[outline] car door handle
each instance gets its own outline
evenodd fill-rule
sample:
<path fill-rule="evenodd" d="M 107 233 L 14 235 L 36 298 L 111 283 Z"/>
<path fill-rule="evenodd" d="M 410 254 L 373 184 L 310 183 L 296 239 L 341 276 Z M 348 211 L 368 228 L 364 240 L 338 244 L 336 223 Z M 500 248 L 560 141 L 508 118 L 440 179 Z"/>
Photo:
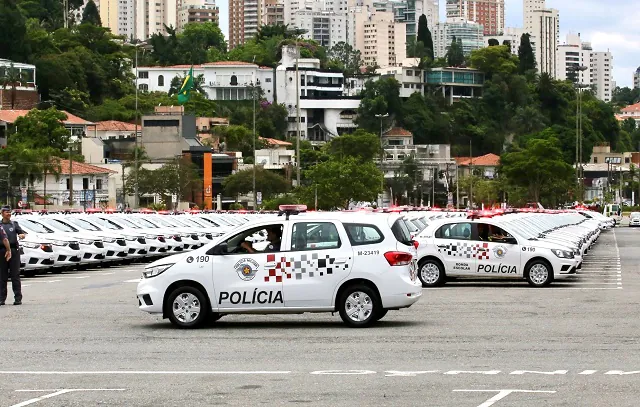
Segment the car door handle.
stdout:
<path fill-rule="evenodd" d="M 267 263 L 263 266 L 266 267 L 271 268 L 276 266 L 276 263 L 274 262 L 272 263 Z"/>
<path fill-rule="evenodd" d="M 478 248 L 478 251 L 482 252 L 486 252 L 489 250 L 485 248 Z"/>
<path fill-rule="evenodd" d="M 445 248 L 448 246 L 444 245 L 437 245 L 438 248 Z"/>
<path fill-rule="evenodd" d="M 334 264 L 344 264 L 348 261 L 344 258 L 339 258 L 341 259 L 335 259 Z"/>

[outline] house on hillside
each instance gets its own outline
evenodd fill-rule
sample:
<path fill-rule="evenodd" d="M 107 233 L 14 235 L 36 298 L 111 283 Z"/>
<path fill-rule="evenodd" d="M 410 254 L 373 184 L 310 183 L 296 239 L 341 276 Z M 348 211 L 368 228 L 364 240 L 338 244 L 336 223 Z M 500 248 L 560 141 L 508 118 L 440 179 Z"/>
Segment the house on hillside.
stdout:
<path fill-rule="evenodd" d="M 500 164 L 500 156 L 491 153 L 482 156 L 474 157 L 455 157 L 458 167 L 458 175 L 461 177 L 468 177 L 473 167 L 473 174 L 492 179 L 496 176 L 496 171 Z"/>
<path fill-rule="evenodd" d="M 63 121 L 64 126 L 69 130 L 73 140 L 79 140 L 86 136 L 91 131 L 95 131 L 96 124 L 81 118 L 65 111 L 60 112 L 67 114 L 67 119 Z M 6 146 L 7 144 L 8 131 L 17 118 L 27 115 L 30 110 L 0 110 L 0 146 Z"/>

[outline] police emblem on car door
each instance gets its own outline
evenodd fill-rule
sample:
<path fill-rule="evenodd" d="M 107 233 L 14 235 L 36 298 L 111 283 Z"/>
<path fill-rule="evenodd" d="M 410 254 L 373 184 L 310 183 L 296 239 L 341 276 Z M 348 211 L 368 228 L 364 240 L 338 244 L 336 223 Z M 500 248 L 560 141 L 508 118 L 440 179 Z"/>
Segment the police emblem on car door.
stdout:
<path fill-rule="evenodd" d="M 252 226 L 234 235 L 218 246 L 226 250 L 221 253 L 212 249 L 208 253 L 219 253 L 211 255 L 213 280 L 216 306 L 219 310 L 230 309 L 228 310 L 284 307 L 284 294 L 282 288 L 282 281 L 277 282 L 268 280 L 270 263 L 269 258 L 279 252 L 270 252 L 268 248 L 269 242 L 265 240 L 267 234 L 262 232 L 269 227 L 276 227 L 283 231 L 285 223 L 281 223 L 258 226 Z"/>

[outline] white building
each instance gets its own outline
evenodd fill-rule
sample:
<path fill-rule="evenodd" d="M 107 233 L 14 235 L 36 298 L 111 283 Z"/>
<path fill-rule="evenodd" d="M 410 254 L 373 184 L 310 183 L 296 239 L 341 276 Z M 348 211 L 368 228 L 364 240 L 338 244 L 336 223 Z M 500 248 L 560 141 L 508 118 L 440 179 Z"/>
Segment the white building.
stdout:
<path fill-rule="evenodd" d="M 638 88 L 640 88 L 640 67 L 634 72 L 633 77 L 633 87 L 637 89 Z"/>
<path fill-rule="evenodd" d="M 422 70 L 417 67 L 420 62 L 419 58 L 405 58 L 399 66 L 377 69 L 376 74 L 382 78 L 387 77 L 392 77 L 400 83 L 400 97 L 407 98 L 412 94 L 417 92 L 422 94 L 424 79 Z"/>
<path fill-rule="evenodd" d="M 291 25 L 307 31 L 302 37 L 313 40 L 325 47 L 331 47 L 338 43 L 347 41 L 347 13 L 343 12 L 337 13 L 333 11 L 325 10 L 321 11 L 305 10 L 299 10 L 291 16 Z"/>
<path fill-rule="evenodd" d="M 99 9 L 101 20 L 103 26 L 111 29 L 114 34 L 136 39 L 143 40 L 147 39 L 156 33 L 166 35 L 167 33 L 164 26 L 178 27 L 178 10 L 179 0 L 155 0 L 151 1 L 121 0 L 100 0 L 95 2 Z"/>
<path fill-rule="evenodd" d="M 311 58 L 298 58 L 298 65 L 299 87 L 297 83 L 295 64 L 296 58 L 299 54 L 294 46 L 283 47 L 281 64 L 276 68 L 276 91 L 278 103 L 284 104 L 289 113 L 288 137 L 296 137 L 298 129 L 297 114 L 297 100 L 299 96 L 300 125 L 300 132 L 301 138 L 316 142 L 324 142 L 341 134 L 354 131 L 358 126 L 354 123 L 360 102 L 358 97 L 344 96 L 344 77 L 342 73 L 324 70 L 320 69 L 320 60 Z M 299 95 L 295 91 L 297 86 L 300 91 Z"/>
<path fill-rule="evenodd" d="M 596 97 L 602 101 L 609 102 L 612 100 L 612 96 L 615 85 L 612 80 L 613 66 L 613 55 L 609 52 L 592 52 L 590 61 L 591 73 L 591 85 L 594 90 Z"/>
<path fill-rule="evenodd" d="M 506 41 L 510 42 L 511 49 L 511 53 L 518 56 L 518 51 L 520 46 L 521 40 L 522 35 L 526 33 L 525 29 L 519 28 L 506 27 L 502 35 L 484 35 L 484 42 L 487 46 L 489 39 L 494 39 L 498 41 L 501 45 Z M 530 35 L 529 39 L 533 50 L 534 56 L 536 51 L 536 44 L 537 40 L 535 36 Z"/>
<path fill-rule="evenodd" d="M 577 71 L 577 83 L 589 85 L 591 82 L 591 55 L 592 51 L 591 44 L 586 42 L 582 42 L 579 34 L 572 33 L 567 35 L 566 43 L 559 45 L 557 49 L 557 79 L 562 80 L 571 79 L 578 67 L 586 67 L 585 71 Z"/>
<path fill-rule="evenodd" d="M 428 28 L 431 30 L 440 21 L 439 14 L 439 0 L 423 0 L 421 1 L 416 1 L 416 15 L 419 17 L 424 14 L 426 16 Z"/>
<path fill-rule="evenodd" d="M 536 64 L 537 68 L 540 73 L 548 73 L 551 77 L 556 78 L 558 65 L 557 60 L 557 48 L 559 44 L 559 12 L 555 9 L 544 9 L 540 10 L 535 10 L 531 12 L 531 19 L 532 23 L 531 27 L 525 27 L 526 30 L 537 37 L 536 60 Z"/>
<path fill-rule="evenodd" d="M 613 57 L 610 52 L 597 52 L 592 50 L 591 42 L 582 42 L 579 34 L 568 34 L 566 43 L 558 46 L 557 55 L 557 79 L 562 80 L 572 79 L 576 68 L 583 67 L 583 71 L 578 70 L 575 79 L 578 83 L 592 87 L 597 98 L 604 101 L 611 101 L 613 91 L 616 87 L 612 77 L 613 69 Z"/>
<path fill-rule="evenodd" d="M 533 13 L 534 11 L 546 9 L 546 0 L 523 0 L 523 24 L 525 31 L 533 35 L 531 32 L 534 26 L 534 18 Z"/>
<path fill-rule="evenodd" d="M 464 55 L 466 56 L 470 55 L 471 51 L 485 47 L 483 30 L 484 30 L 482 25 L 460 18 L 449 18 L 446 22 L 437 24 L 432 31 L 434 46 L 434 56 L 437 58 L 445 57 L 454 37 L 461 41 Z"/>
<path fill-rule="evenodd" d="M 207 94 L 208 99 L 215 100 L 238 100 L 253 99 L 252 86 L 257 83 L 262 89 L 266 100 L 273 103 L 275 94 L 274 85 L 274 73 L 272 68 L 260 67 L 255 64 L 237 61 L 222 61 L 193 66 L 194 70 L 194 76 L 204 75 L 203 89 Z M 169 92 L 172 79 L 177 76 L 184 77 L 189 71 L 192 65 L 178 65 L 174 66 L 151 66 L 138 68 L 138 86 L 140 90 L 154 92 Z"/>

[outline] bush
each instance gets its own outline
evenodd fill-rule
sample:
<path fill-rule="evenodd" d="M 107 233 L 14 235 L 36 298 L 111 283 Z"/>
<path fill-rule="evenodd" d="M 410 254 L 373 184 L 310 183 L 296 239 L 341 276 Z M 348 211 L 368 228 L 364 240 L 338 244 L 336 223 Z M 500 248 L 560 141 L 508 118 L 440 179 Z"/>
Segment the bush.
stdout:
<path fill-rule="evenodd" d="M 304 203 L 296 195 L 292 194 L 285 194 L 280 196 L 263 202 L 262 209 L 267 210 L 278 210 L 280 205 L 293 204 L 299 204 Z"/>
<path fill-rule="evenodd" d="M 241 210 L 245 209 L 243 205 L 239 203 L 234 203 L 229 206 L 230 211 L 231 210 Z"/>

